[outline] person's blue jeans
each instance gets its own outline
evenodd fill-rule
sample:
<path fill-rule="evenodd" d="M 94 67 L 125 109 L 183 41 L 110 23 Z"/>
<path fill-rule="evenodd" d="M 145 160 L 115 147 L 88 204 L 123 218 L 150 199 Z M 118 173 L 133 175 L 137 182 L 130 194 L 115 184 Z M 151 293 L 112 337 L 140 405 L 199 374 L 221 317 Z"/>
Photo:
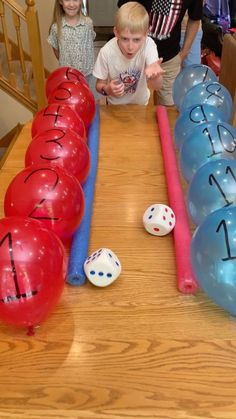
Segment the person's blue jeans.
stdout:
<path fill-rule="evenodd" d="M 200 29 L 197 33 L 190 50 L 188 55 L 182 64 L 183 68 L 184 67 L 194 64 L 200 64 L 201 62 L 201 44 L 202 34 L 202 30 Z M 181 34 L 181 39 L 180 44 L 182 48 L 185 33 L 183 30 Z"/>

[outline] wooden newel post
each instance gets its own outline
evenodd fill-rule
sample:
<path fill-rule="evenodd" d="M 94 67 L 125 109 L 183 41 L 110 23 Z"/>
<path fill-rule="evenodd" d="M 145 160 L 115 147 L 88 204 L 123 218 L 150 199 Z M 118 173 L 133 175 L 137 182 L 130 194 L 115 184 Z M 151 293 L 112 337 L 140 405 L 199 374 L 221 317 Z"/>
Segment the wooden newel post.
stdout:
<path fill-rule="evenodd" d="M 45 106 L 47 102 L 46 98 L 45 89 L 45 79 L 44 64 L 42 50 L 40 33 L 37 10 L 35 11 L 35 0 L 24 0 L 27 6 L 26 15 L 27 29 L 28 27 L 29 44 L 32 62 L 34 81 L 35 87 L 38 106 L 38 110 Z"/>

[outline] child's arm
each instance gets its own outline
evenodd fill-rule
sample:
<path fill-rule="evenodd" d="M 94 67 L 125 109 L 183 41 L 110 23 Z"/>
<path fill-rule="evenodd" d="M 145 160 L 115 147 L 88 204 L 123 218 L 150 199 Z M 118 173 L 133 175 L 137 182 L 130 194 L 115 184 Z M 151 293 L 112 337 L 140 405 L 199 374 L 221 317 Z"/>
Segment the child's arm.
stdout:
<path fill-rule="evenodd" d="M 58 60 L 59 58 L 59 46 L 57 32 L 57 28 L 56 24 L 53 24 L 50 28 L 49 35 L 47 39 L 47 40 L 49 44 L 52 48 L 55 55 Z"/>
<path fill-rule="evenodd" d="M 181 50 L 180 51 L 180 56 L 183 62 L 187 56 L 191 48 L 193 42 L 200 27 L 200 22 L 199 20 L 195 21 L 188 19 L 186 28 L 185 33 L 184 42 Z"/>
<path fill-rule="evenodd" d="M 112 81 L 97 79 L 96 84 L 96 90 L 101 94 L 105 96 L 110 96 L 119 97 L 123 95 L 124 93 L 124 85 L 121 81 L 121 83 L 117 83 L 117 80 L 110 80 Z"/>
<path fill-rule="evenodd" d="M 57 59 L 59 59 L 59 51 L 57 49 L 53 48 L 54 53 Z"/>
<path fill-rule="evenodd" d="M 119 80 L 115 79 L 111 79 L 110 73 L 109 66 L 110 55 L 108 49 L 110 40 L 99 52 L 95 64 L 93 71 L 93 75 L 96 79 L 96 90 L 101 94 L 105 96 L 110 96 L 119 97 L 124 94 L 124 84 Z"/>
<path fill-rule="evenodd" d="M 145 73 L 151 87 L 152 88 L 155 90 L 159 90 L 162 85 L 163 80 L 162 79 L 162 73 L 163 75 L 165 71 L 161 68 L 160 64 L 162 63 L 162 58 L 145 67 Z"/>

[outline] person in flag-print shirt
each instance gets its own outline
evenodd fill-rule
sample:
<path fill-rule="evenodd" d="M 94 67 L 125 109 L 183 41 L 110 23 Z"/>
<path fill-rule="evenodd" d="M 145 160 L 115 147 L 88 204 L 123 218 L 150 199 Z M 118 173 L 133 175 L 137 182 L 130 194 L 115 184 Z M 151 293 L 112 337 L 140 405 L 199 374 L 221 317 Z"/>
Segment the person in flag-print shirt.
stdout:
<path fill-rule="evenodd" d="M 203 10 L 203 0 L 136 0 L 145 7 L 149 14 L 150 19 L 149 36 L 153 38 L 157 46 L 158 54 L 163 60 L 162 67 L 165 72 L 163 75 L 163 83 L 162 87 L 157 93 L 157 97 L 158 103 L 167 106 L 171 106 L 174 104 L 172 94 L 172 87 L 175 79 L 181 68 L 182 63 L 187 56 L 192 44 L 199 29 Z M 180 48 L 181 28 L 182 19 L 187 11 L 188 17 L 184 40 L 182 48 Z M 118 0 L 118 8 L 130 0 Z"/>

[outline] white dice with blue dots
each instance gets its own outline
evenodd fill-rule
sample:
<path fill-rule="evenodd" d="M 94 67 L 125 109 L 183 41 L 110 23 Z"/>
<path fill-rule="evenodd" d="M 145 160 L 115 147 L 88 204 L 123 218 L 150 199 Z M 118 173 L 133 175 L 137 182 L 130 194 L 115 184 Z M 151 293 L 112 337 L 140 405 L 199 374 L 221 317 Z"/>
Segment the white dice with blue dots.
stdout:
<path fill-rule="evenodd" d="M 172 209 L 168 206 L 164 204 L 154 204 L 147 208 L 143 216 L 143 223 L 146 231 L 153 235 L 162 236 L 166 235 L 171 232 L 175 225 L 175 215 Z"/>
<path fill-rule="evenodd" d="M 100 248 L 89 256 L 84 263 L 84 269 L 86 276 L 91 283 L 96 286 L 101 287 L 106 287 L 112 283 L 117 279 L 121 272 L 121 264 L 118 258 L 113 251 L 107 248 Z"/>

